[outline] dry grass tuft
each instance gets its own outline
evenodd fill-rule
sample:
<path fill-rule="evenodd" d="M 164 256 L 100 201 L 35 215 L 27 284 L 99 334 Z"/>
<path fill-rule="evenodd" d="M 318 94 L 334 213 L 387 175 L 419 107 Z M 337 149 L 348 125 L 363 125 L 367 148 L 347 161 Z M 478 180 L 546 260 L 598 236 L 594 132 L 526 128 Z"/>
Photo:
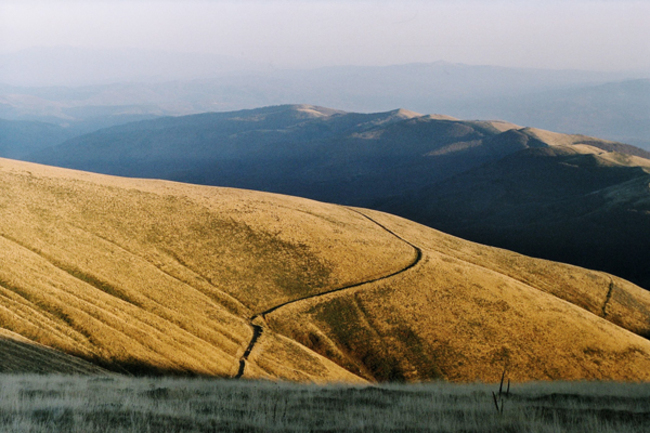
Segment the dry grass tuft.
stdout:
<path fill-rule="evenodd" d="M 15 432 L 44 432 L 89 433 L 110 432 L 129 433 L 157 431 L 180 432 L 212 432 L 216 431 L 249 432 L 384 432 L 407 431 L 456 433 L 465 432 L 488 433 L 494 432 L 643 433 L 650 429 L 650 391 L 647 385 L 608 383 L 576 383 L 530 384 L 513 387 L 503 412 L 495 412 L 492 397 L 494 387 L 480 384 L 456 385 L 437 383 L 403 386 L 309 386 L 284 383 L 195 379 L 101 378 L 50 376 L 0 376 L 0 430 Z"/>

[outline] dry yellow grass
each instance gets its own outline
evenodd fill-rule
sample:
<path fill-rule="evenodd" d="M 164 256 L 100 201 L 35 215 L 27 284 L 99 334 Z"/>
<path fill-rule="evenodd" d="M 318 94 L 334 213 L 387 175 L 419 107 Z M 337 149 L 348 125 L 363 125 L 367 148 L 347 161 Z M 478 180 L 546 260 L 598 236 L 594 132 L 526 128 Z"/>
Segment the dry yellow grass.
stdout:
<path fill-rule="evenodd" d="M 510 122 L 499 120 L 495 120 L 487 122 L 488 123 L 496 129 L 502 132 L 504 132 L 513 129 L 521 129 L 522 127 L 518 125 L 514 124 Z"/>
<path fill-rule="evenodd" d="M 285 304 L 254 321 L 264 329 L 246 361 L 244 376 L 317 382 L 441 378 L 458 381 L 497 380 L 505 362 L 511 363 L 512 379 L 650 379 L 650 343 L 636 334 L 650 334 L 650 297 L 641 288 L 606 274 L 539 260 L 467 242 L 390 215 L 266 193 L 105 176 L 0 159 L 0 327 L 8 338 L 50 348 L 115 370 L 235 376 L 253 334 L 250 318 Z M 29 361 L 31 351 L 12 355 L 11 362 Z"/>
<path fill-rule="evenodd" d="M 238 360 L 252 334 L 247 319 L 250 315 L 287 300 L 391 272 L 410 260 L 410 248 L 351 210 L 315 202 L 246 191 L 200 187 L 164 182 L 130 180 L 58 169 L 6 160 L 0 161 L 0 325 L 39 343 L 112 367 L 232 376 L 237 371 Z"/>
<path fill-rule="evenodd" d="M 535 259 L 458 239 L 390 215 L 364 210 L 368 215 L 423 249 L 423 260 L 418 266 L 388 280 L 288 306 L 267 316 L 270 326 L 329 357 L 348 369 L 370 380 L 402 379 L 412 381 L 437 378 L 455 381 L 496 381 L 507 364 L 512 379 L 522 381 L 530 380 L 567 379 L 650 380 L 650 341 L 632 332 L 648 335 L 650 319 L 650 295 L 642 289 L 616 277 L 572 266 Z"/>

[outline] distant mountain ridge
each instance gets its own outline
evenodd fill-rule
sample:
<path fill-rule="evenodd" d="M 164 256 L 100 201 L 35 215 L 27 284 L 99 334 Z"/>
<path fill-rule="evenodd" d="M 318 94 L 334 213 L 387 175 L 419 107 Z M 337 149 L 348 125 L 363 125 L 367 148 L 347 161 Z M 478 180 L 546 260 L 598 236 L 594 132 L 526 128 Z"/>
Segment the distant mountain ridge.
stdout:
<path fill-rule="evenodd" d="M 521 98 L 505 97 L 501 100 L 494 99 L 476 100 L 472 107 L 462 108 L 458 112 L 461 116 L 472 114 L 479 117 L 494 117 L 506 118 L 519 123 L 536 125 L 543 128 L 561 132 L 571 132 L 580 131 L 590 135 L 614 139 L 650 149 L 650 79 L 641 79 L 620 81 L 572 88 L 533 92 Z M 453 108 L 448 112 L 457 112 Z"/>
<path fill-rule="evenodd" d="M 505 122 L 463 121 L 440 115 L 422 115 L 405 110 L 395 110 L 383 113 L 361 114 L 306 105 L 289 105 L 225 113 L 211 113 L 138 122 L 106 129 L 72 139 L 63 144 L 31 155 L 27 160 L 64 167 L 119 175 L 162 178 L 202 184 L 242 187 L 309 197 L 345 203 L 370 204 L 374 199 L 405 192 L 423 182 L 434 182 L 527 146 L 519 142 L 494 140 L 496 136 L 516 126 Z M 374 197 L 359 190 L 359 184 L 382 186 Z"/>
<path fill-rule="evenodd" d="M 650 227 L 646 206 L 649 192 L 636 186 L 650 180 L 650 152 L 629 145 L 576 134 L 561 134 L 501 121 L 465 121 L 442 115 L 421 115 L 403 109 L 371 114 L 354 113 L 308 105 L 287 105 L 225 113 L 211 113 L 173 118 L 161 118 L 112 127 L 71 139 L 63 144 L 31 155 L 28 159 L 40 163 L 116 175 L 158 178 L 209 185 L 227 186 L 287 194 L 343 204 L 377 208 L 471 239 L 550 259 L 560 260 L 614 273 L 650 289 L 650 270 L 643 264 L 650 254 L 643 241 Z"/>
<path fill-rule="evenodd" d="M 75 128 L 81 122 L 85 132 L 120 123 L 120 116 L 173 116 L 256 108 L 262 106 L 291 104 L 300 101 L 358 112 L 380 112 L 403 106 L 422 113 L 441 112 L 465 119 L 508 119 L 513 122 L 567 133 L 580 132 L 590 135 L 633 144 L 649 149 L 650 113 L 650 73 L 531 69 L 439 62 L 382 66 L 342 66 L 300 70 L 279 70 L 233 58 L 143 51 L 97 51 L 62 47 L 36 50 L 0 56 L 0 119 L 42 121 Z"/>
<path fill-rule="evenodd" d="M 65 46 L 57 47 L 33 47 L 10 53 L 0 53 L 0 82 L 20 86 L 46 87 L 53 86 L 62 86 L 73 87 L 112 84 L 118 82 L 161 82 L 182 79 L 191 79 L 209 77 L 217 77 L 251 69 L 258 71 L 261 67 L 253 62 L 234 57 L 193 53 L 175 53 L 157 50 L 137 49 L 99 49 Z"/>

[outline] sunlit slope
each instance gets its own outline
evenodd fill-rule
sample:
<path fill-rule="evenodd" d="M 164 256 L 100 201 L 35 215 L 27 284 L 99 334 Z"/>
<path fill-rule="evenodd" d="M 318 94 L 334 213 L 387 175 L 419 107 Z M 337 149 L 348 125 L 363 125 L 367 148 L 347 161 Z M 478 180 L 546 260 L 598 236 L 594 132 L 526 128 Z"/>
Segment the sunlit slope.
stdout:
<path fill-rule="evenodd" d="M 379 380 L 496 380 L 507 362 L 513 379 L 650 379 L 650 342 L 641 336 L 650 335 L 650 295 L 638 287 L 610 275 L 528 257 L 468 242 L 384 213 L 259 192 L 105 176 L 0 159 L 0 335 L 14 346 L 21 342 L 9 361 L 14 372 L 22 357 L 28 372 L 52 355 L 52 365 L 42 371 L 90 372 L 90 364 L 116 371 L 140 373 L 203 374 L 230 377 L 282 379 L 317 382 Z"/>
<path fill-rule="evenodd" d="M 579 379 L 650 380 L 650 342 L 626 329 L 648 336 L 650 329 L 650 294 L 626 281 L 603 273 L 527 257 L 461 240 L 399 218 L 373 211 L 364 212 L 422 250 L 423 257 L 418 265 L 390 279 L 289 305 L 266 316 L 269 326 L 293 338 L 363 377 L 373 380 L 407 380 L 440 379 L 456 381 L 497 381 L 506 365 L 513 380 Z"/>
<path fill-rule="evenodd" d="M 413 257 L 410 248 L 363 217 L 347 209 L 309 201 L 244 191 L 189 186 L 164 182 L 128 180 L 2 160 L 0 164 L 0 324 L 4 328 L 38 342 L 116 370 L 195 373 L 231 376 L 237 371 L 238 361 L 252 334 L 246 319 L 254 313 L 288 300 L 393 271 Z M 324 377 L 339 378 L 346 372 L 321 372 Z"/>

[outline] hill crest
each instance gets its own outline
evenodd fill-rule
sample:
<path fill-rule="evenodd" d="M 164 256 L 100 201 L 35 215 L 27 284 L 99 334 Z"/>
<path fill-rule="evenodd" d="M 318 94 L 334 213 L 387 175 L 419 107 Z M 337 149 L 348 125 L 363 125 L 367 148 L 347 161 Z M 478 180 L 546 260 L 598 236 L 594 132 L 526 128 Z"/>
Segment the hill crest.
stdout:
<path fill-rule="evenodd" d="M 650 380 L 650 343 L 646 338 L 650 321 L 650 295 L 635 285 L 604 273 L 535 259 L 465 241 L 388 214 L 268 193 L 149 180 L 112 177 L 0 159 L 0 327 L 30 340 L 111 370 L 138 373 L 196 374 L 228 377 L 263 378 L 319 382 L 405 380 L 495 381 L 508 361 L 515 380 L 568 379 Z"/>

